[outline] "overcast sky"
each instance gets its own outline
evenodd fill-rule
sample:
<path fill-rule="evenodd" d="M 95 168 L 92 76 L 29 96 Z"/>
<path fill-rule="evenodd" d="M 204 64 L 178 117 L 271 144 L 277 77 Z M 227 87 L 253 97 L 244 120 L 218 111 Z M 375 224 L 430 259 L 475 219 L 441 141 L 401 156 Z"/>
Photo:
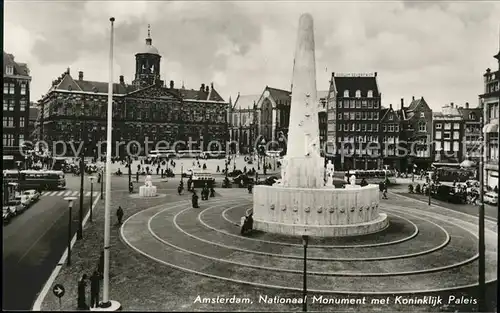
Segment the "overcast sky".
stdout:
<path fill-rule="evenodd" d="M 327 90 L 331 72 L 378 72 L 378 81 L 383 104 L 387 106 L 391 103 L 398 107 L 403 96 L 408 104 L 412 96 L 424 96 L 431 108 L 436 109 L 449 102 L 478 104 L 478 96 L 483 90 L 482 76 L 486 68 L 498 69 L 498 65 L 493 57 L 499 50 L 500 2 L 419 2 L 415 1 L 305 2 L 264 2 L 254 1 L 238 2 L 192 1 L 186 2 L 140 1 L 37 1 L 5 0 L 4 50 L 15 55 L 16 61 L 28 63 L 32 74 L 31 100 L 36 101 L 47 92 L 53 80 L 69 67 L 74 78 L 81 69 L 86 79 L 104 81 L 108 80 L 109 17 L 115 16 L 115 65 L 114 76 L 124 75 L 127 83 L 132 81 L 135 69 L 135 53 L 143 48 L 149 22 L 154 45 L 158 48 L 162 56 L 161 73 L 164 80 L 174 80 L 177 87 L 184 81 L 186 88 L 198 89 L 200 84 L 214 82 L 214 86 L 227 101 L 230 95 L 234 100 L 237 94 L 260 94 L 266 85 L 284 89 L 290 88 L 298 19 L 301 13 L 309 12 L 314 17 L 318 90 Z"/>

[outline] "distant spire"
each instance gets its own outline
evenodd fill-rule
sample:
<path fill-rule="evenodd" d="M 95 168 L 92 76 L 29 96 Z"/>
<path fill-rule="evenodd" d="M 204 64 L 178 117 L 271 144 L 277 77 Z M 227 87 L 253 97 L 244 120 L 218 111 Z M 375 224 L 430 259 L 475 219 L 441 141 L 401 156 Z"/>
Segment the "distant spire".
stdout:
<path fill-rule="evenodd" d="M 182 87 L 180 88 L 185 89 L 184 82 L 182 79 Z"/>
<path fill-rule="evenodd" d="M 150 32 L 150 24 L 148 24 L 148 38 L 150 38 L 151 37 Z"/>

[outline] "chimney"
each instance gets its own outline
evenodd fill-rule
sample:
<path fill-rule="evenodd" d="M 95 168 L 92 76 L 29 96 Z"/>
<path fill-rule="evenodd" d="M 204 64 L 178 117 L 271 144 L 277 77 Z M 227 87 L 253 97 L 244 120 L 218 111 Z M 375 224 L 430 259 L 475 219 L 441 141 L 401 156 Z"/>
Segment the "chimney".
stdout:
<path fill-rule="evenodd" d="M 374 77 L 377 77 L 377 72 L 374 72 Z"/>
<path fill-rule="evenodd" d="M 415 99 L 414 95 L 413 97 L 412 95 L 412 101 L 416 100 Z"/>
<path fill-rule="evenodd" d="M 206 84 L 202 83 L 200 89 L 200 91 L 204 91 L 205 89 L 205 85 Z"/>
<path fill-rule="evenodd" d="M 392 104 L 390 104 L 390 109 L 392 109 Z"/>
<path fill-rule="evenodd" d="M 121 75 L 119 77 L 119 82 L 120 84 L 124 84 L 124 77 L 125 76 Z"/>
<path fill-rule="evenodd" d="M 83 72 L 84 71 L 79 71 L 78 74 L 78 78 L 81 82 L 82 81 L 84 77 Z"/>
<path fill-rule="evenodd" d="M 213 84 L 213 82 L 211 82 L 210 87 L 212 90 L 214 89 Z"/>
<path fill-rule="evenodd" d="M 170 80 L 170 89 L 173 89 L 174 87 L 174 81 L 172 80 Z"/>
<path fill-rule="evenodd" d="M 452 102 L 451 101 L 450 107 L 453 108 L 454 107 L 454 103 Z"/>
<path fill-rule="evenodd" d="M 208 93 L 210 90 L 208 85 L 207 84 L 205 91 L 206 92 Z"/>
<path fill-rule="evenodd" d="M 469 109 L 469 104 L 467 101 L 465 104 L 465 108 L 468 109 Z"/>
<path fill-rule="evenodd" d="M 401 110 L 404 110 L 404 98 L 401 98 Z"/>

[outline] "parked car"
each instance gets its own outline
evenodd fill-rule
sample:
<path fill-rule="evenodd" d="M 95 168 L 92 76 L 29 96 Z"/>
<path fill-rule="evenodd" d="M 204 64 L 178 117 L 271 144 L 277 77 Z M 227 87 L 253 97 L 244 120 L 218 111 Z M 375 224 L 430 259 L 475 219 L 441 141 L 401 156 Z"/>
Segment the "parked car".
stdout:
<path fill-rule="evenodd" d="M 19 199 L 14 199 L 16 200 L 10 200 L 7 204 L 13 214 L 17 215 L 24 212 L 26 208 L 27 207 L 23 205 Z"/>
<path fill-rule="evenodd" d="M 249 183 L 253 184 L 254 182 L 254 178 L 249 176 L 245 174 L 241 174 L 239 175 L 233 179 L 233 183 L 237 184 L 242 188 L 247 187 Z"/>
<path fill-rule="evenodd" d="M 11 209 L 9 206 L 4 206 L 3 209 L 3 223 L 6 224 L 10 223 L 11 220 L 14 215 L 15 217 L 15 214 Z"/>
<path fill-rule="evenodd" d="M 236 170 L 229 172 L 228 173 L 228 177 L 236 177 L 244 173 L 240 170 L 236 169 Z"/>
<path fill-rule="evenodd" d="M 27 197 L 30 201 L 32 203 L 38 201 L 40 197 L 40 193 L 37 190 L 32 189 L 24 191 L 23 195 Z"/>
<path fill-rule="evenodd" d="M 497 194 L 493 192 L 488 192 L 484 194 L 484 202 L 493 205 L 498 205 L 498 194 Z"/>

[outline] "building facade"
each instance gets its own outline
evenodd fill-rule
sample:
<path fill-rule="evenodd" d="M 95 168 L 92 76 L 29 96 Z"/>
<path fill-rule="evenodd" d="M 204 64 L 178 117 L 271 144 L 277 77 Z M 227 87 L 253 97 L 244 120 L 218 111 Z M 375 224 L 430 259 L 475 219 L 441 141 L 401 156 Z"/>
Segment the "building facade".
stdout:
<path fill-rule="evenodd" d="M 401 121 L 399 116 L 393 108 L 392 104 L 390 104 L 389 108 L 383 108 L 381 111 L 380 127 L 381 131 L 380 141 L 382 145 L 382 149 L 383 165 L 389 168 L 394 169 L 401 170 L 401 159 L 405 157 L 404 155 L 400 155 L 401 151 L 399 148 L 400 140 L 400 133 Z"/>
<path fill-rule="evenodd" d="M 374 169 L 382 167 L 382 150 L 380 142 L 381 95 L 377 81 L 377 73 L 371 74 L 338 74 L 332 73 L 328 98 L 327 121 L 327 158 L 333 160 L 336 168 L 343 170 L 358 169 Z"/>
<path fill-rule="evenodd" d="M 483 128 L 485 139 L 484 160 L 485 158 L 484 173 L 485 184 L 493 188 L 499 185 L 499 170 L 499 121 L 500 115 L 499 111 L 500 101 L 500 51 L 494 56 L 498 62 L 498 71 L 492 71 L 488 68 L 484 76 L 484 93 L 479 96 L 483 107 L 484 128 Z"/>
<path fill-rule="evenodd" d="M 227 124 L 227 104 L 214 88 L 213 84 L 202 84 L 198 90 L 175 87 L 172 80 L 167 87 L 161 79 L 159 69 L 160 56 L 157 49 L 153 47 L 151 37 L 147 37 L 146 44 L 136 56 L 136 73 L 132 84 L 127 84 L 123 76 L 119 76 L 119 82 L 113 84 L 113 109 L 112 156 L 143 155 L 156 148 L 183 150 L 192 149 L 215 150 L 226 150 L 225 143 L 229 140 Z M 58 79 L 54 80 L 49 91 L 38 103 L 41 111 L 40 124 L 40 137 L 49 145 L 48 149 L 59 155 L 73 155 L 74 151 L 63 151 L 63 145 L 56 145 L 56 141 L 69 142 L 84 142 L 86 156 L 94 156 L 105 151 L 108 86 L 107 82 L 91 81 L 84 79 L 84 73 L 80 71 L 77 79 L 72 78 L 69 67 Z"/>
<path fill-rule="evenodd" d="M 289 125 L 291 98 L 291 92 L 284 90 L 266 86 L 261 94 L 249 95 L 238 95 L 228 114 L 231 143 L 230 149 L 234 153 L 238 145 L 240 153 L 247 153 L 255 151 L 256 146 L 263 141 L 267 143 L 267 148 L 271 150 L 283 150 L 286 154 L 286 147 Z M 326 103 L 327 91 L 318 91 L 318 99 L 320 106 L 319 118 L 320 140 L 323 145 L 326 140 Z"/>
<path fill-rule="evenodd" d="M 3 143 L 2 147 L 4 168 L 13 167 L 15 161 L 24 161 L 20 148 L 24 141 L 28 139 L 29 133 L 30 91 L 31 76 L 27 64 L 16 62 L 14 56 L 4 51 L 3 58 L 3 81 L 4 85 L 3 96 Z"/>
<path fill-rule="evenodd" d="M 401 123 L 400 145 L 405 151 L 406 157 L 401 158 L 401 170 L 407 172 L 416 169 L 428 169 L 432 163 L 432 153 L 433 147 L 432 145 L 433 113 L 424 97 L 418 98 L 412 96 L 412 100 L 406 108 L 403 97 L 401 101 L 399 113 Z"/>
<path fill-rule="evenodd" d="M 458 110 L 461 113 L 463 121 L 463 133 L 461 134 L 463 155 L 464 160 L 469 159 L 474 161 L 477 165 L 481 156 L 480 148 L 481 142 L 481 133 L 483 116 L 482 115 L 483 110 L 480 106 L 476 108 L 470 108 L 469 103 L 465 103 L 465 107 L 459 107 Z"/>
<path fill-rule="evenodd" d="M 438 163 L 460 163 L 464 158 L 464 151 L 462 134 L 464 133 L 464 121 L 461 113 L 455 105 L 452 103 L 442 107 L 442 112 L 433 112 L 433 132 L 434 148 L 433 153 L 435 157 L 434 160 Z"/>

